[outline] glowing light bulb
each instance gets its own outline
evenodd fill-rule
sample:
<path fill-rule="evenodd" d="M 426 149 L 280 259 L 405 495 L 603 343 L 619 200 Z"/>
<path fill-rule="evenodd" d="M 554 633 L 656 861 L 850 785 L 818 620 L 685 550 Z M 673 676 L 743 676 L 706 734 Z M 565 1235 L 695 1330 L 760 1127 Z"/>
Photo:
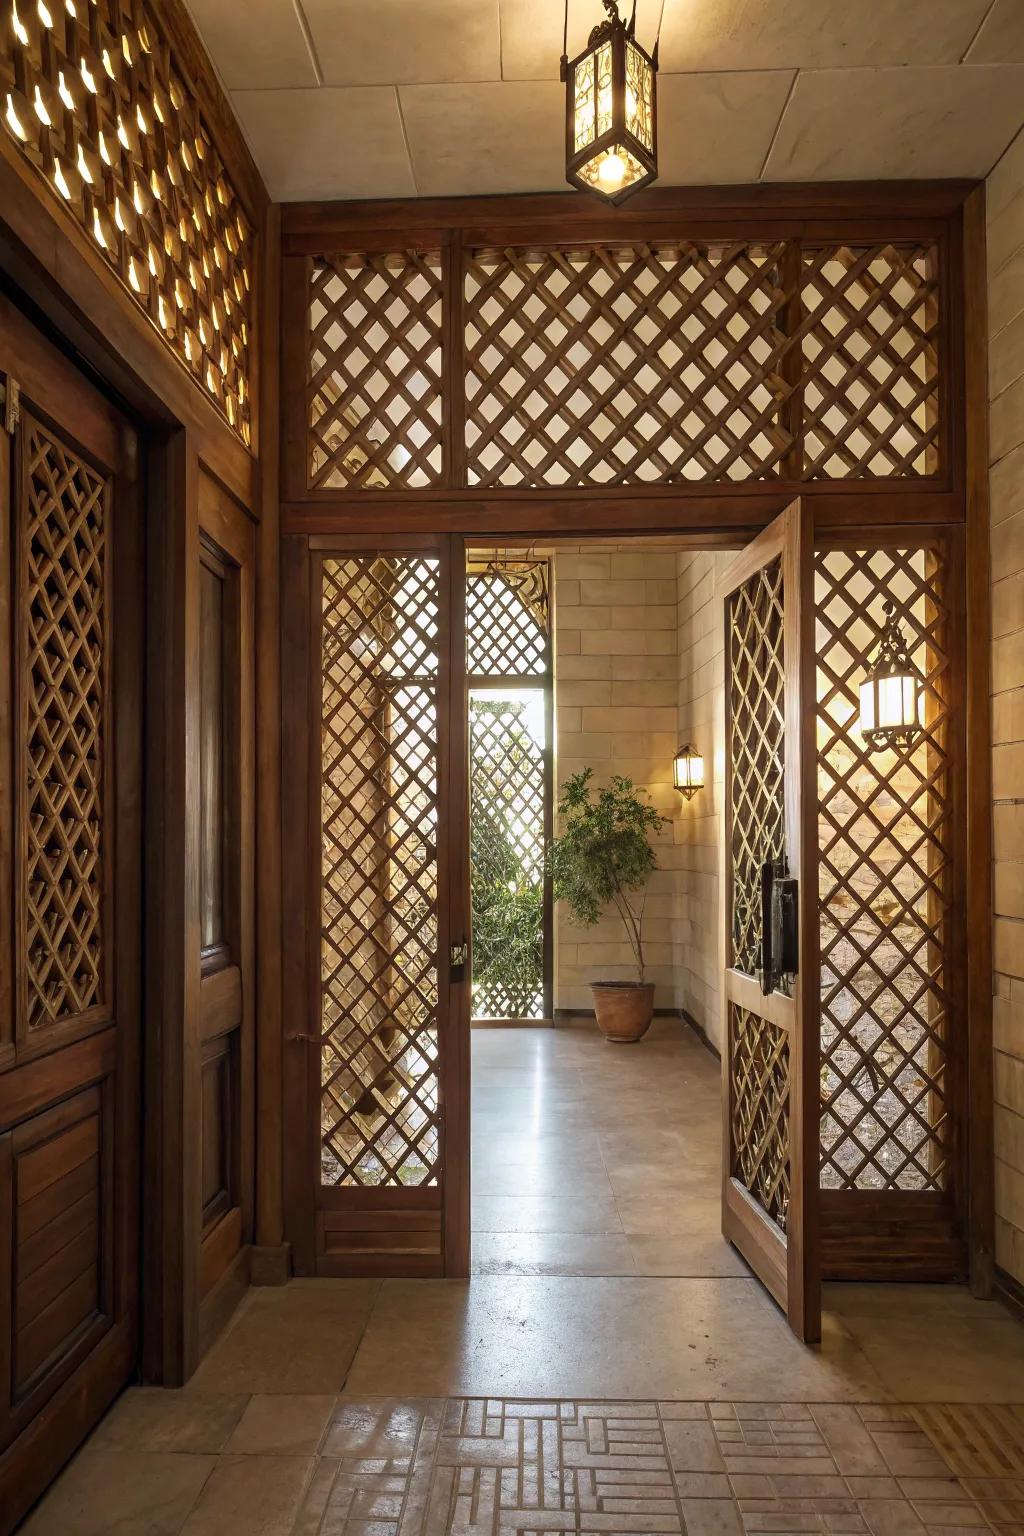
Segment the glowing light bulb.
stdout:
<path fill-rule="evenodd" d="M 621 186 L 625 178 L 627 168 L 625 162 L 619 154 L 612 152 L 605 157 L 598 168 L 598 179 L 603 186 L 610 188 Z"/>

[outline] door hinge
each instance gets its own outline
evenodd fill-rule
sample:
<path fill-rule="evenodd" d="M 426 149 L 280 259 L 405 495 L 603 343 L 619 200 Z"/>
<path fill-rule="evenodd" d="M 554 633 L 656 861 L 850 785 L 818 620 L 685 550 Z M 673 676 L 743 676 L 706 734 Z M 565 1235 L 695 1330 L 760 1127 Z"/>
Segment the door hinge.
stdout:
<path fill-rule="evenodd" d="M 3 406 L 4 428 L 7 434 L 13 436 L 17 428 L 20 418 L 20 386 L 16 378 L 9 374 L 5 383 L 0 383 L 0 402 Z"/>
<path fill-rule="evenodd" d="M 467 941 L 463 940 L 450 945 L 450 979 L 453 981 L 462 980 L 464 973 L 469 957 L 469 946 Z"/>

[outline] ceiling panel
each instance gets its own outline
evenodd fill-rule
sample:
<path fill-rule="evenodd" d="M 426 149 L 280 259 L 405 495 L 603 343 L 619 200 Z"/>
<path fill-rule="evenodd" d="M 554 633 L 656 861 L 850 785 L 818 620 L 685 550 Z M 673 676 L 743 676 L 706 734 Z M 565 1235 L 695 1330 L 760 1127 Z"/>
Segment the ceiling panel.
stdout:
<path fill-rule="evenodd" d="M 661 40 L 661 66 L 668 71 L 767 68 L 822 68 L 959 62 L 985 16 L 992 0 L 666 0 Z"/>
<path fill-rule="evenodd" d="M 751 182 L 758 180 L 794 78 L 792 71 L 748 72 L 660 76 L 658 83 L 659 169 L 664 184 L 705 184 Z"/>
<path fill-rule="evenodd" d="M 967 55 L 966 63 L 1024 63 L 1024 5 L 1021 0 L 996 0 Z"/>
<path fill-rule="evenodd" d="M 536 191 L 564 188 L 564 95 L 559 82 L 530 81 L 479 84 L 403 86 L 399 92 L 418 194 L 430 196 Z"/>
<path fill-rule="evenodd" d="M 302 0 L 326 85 L 404 83 L 432 83 L 500 79 L 501 63 L 498 0 L 376 0 L 371 5 L 362 0 Z"/>
<path fill-rule="evenodd" d="M 293 0 L 245 0 L 245 5 L 231 4 L 224 0 L 188 0 L 189 9 L 227 89 L 298 87 L 317 84 L 317 74 Z"/>
<path fill-rule="evenodd" d="M 1024 99 L 1024 65 L 1001 66 L 807 71 L 798 75 L 765 170 L 766 180 L 824 180 L 984 176 L 1019 127 Z"/>
<path fill-rule="evenodd" d="M 394 88 L 352 88 L 266 91 L 246 90 L 233 92 L 232 101 L 274 201 L 411 196 L 415 191 Z"/>
<path fill-rule="evenodd" d="M 500 0 L 502 74 L 505 80 L 540 79 L 558 79 L 564 32 L 564 9 L 561 0 Z M 601 0 L 569 0 L 568 54 L 572 58 L 583 50 L 593 27 L 605 18 Z M 650 51 L 656 35 L 662 0 L 638 0 L 636 31 L 638 41 Z"/>

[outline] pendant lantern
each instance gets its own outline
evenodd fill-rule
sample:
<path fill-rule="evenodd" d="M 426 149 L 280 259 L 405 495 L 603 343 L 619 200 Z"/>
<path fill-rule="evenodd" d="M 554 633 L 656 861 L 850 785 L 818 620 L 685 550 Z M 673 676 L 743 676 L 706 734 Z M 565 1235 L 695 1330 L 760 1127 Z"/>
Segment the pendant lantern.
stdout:
<path fill-rule="evenodd" d="M 570 62 L 565 50 L 561 62 L 561 77 L 566 86 L 566 173 L 569 184 L 595 192 L 611 203 L 619 203 L 657 178 L 657 119 L 656 86 L 658 43 L 650 56 L 635 40 L 636 3 L 628 24 L 621 19 L 616 0 L 603 0 L 607 18 L 592 30 L 586 49 Z"/>
<path fill-rule="evenodd" d="M 911 747 L 921 732 L 921 706 L 924 686 L 920 673 L 912 661 L 895 605 L 891 599 L 885 603 L 886 621 L 876 653 L 860 686 L 860 730 L 867 745 L 874 750 Z"/>

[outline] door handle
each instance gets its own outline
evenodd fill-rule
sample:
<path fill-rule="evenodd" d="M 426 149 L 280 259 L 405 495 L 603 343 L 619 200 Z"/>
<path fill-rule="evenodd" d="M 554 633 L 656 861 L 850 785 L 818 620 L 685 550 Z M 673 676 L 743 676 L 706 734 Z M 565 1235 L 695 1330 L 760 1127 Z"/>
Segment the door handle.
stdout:
<path fill-rule="evenodd" d="M 465 968 L 469 959 L 469 943 L 464 939 L 450 945 L 450 981 L 459 981 L 464 980 Z"/>

